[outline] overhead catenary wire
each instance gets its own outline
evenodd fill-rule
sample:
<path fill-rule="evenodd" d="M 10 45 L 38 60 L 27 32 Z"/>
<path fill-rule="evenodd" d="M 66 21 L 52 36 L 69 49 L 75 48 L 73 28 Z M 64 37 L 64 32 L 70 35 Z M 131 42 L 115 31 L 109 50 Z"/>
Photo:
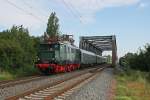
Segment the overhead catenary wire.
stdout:
<path fill-rule="evenodd" d="M 75 12 L 80 16 L 78 17 L 82 17 L 78 10 L 74 7 L 72 3 L 66 2 L 71 9 L 74 10 L 75 10 Z"/>
<path fill-rule="evenodd" d="M 96 4 L 98 9 L 100 7 L 100 3 L 101 3 L 105 2 L 103 1 L 96 0 L 95 6 Z"/>
<path fill-rule="evenodd" d="M 37 11 L 43 15 L 43 17 L 47 18 L 46 15 L 47 17 L 47 13 L 39 10 L 38 11 L 36 7 L 28 3 L 27 1 L 23 0 L 22 1 L 22 3 L 25 3 L 23 4 L 29 7 L 29 8 L 35 10 L 36 8 L 36 12 Z"/>
<path fill-rule="evenodd" d="M 79 19 L 80 23 L 82 23 L 82 19 L 81 21 L 80 16 L 76 15 L 76 12 L 75 14 L 73 10 L 65 0 L 62 0 L 62 3 L 67 7 L 70 12 L 71 13 L 72 13 L 74 17 Z"/>
<path fill-rule="evenodd" d="M 29 15 L 42 22 L 44 22 L 42 19 L 35 15 L 31 12 L 28 11 L 24 9 L 12 2 L 8 0 L 3 0 L 14 7 L 19 10 L 24 12 L 25 13 Z"/>
<path fill-rule="evenodd" d="M 70 5 L 70 8 L 74 9 L 77 14 L 77 16 L 78 14 L 80 19 L 82 22 L 81 18 L 82 20 L 83 18 L 81 14 L 73 5 L 73 4 L 68 2 L 68 5 Z"/>

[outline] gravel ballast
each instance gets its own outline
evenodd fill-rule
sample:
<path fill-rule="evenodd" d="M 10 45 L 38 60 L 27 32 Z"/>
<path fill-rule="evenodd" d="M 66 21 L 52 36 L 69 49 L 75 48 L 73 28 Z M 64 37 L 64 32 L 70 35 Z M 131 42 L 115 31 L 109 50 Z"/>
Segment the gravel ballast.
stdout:
<path fill-rule="evenodd" d="M 15 85 L 3 88 L 0 88 L 0 100 L 4 100 L 6 98 L 17 95 L 23 93 L 27 91 L 29 91 L 33 89 L 35 89 L 39 87 L 44 86 L 48 84 L 53 84 L 53 83 L 67 78 L 78 75 L 78 74 L 86 72 L 83 70 L 79 70 L 77 71 L 76 71 L 68 73 L 63 73 L 61 76 L 60 74 L 47 77 L 48 76 L 44 76 L 48 78 L 39 79 L 41 80 L 36 80 L 25 83 Z"/>
<path fill-rule="evenodd" d="M 85 85 L 79 89 L 74 91 L 73 94 L 66 98 L 66 100 L 108 100 L 108 93 L 111 85 L 111 81 L 114 79 L 113 74 L 113 69 L 111 68 L 107 68 L 109 69 L 106 69 L 100 73 L 99 73 L 98 77 L 97 77 L 93 80 Z"/>

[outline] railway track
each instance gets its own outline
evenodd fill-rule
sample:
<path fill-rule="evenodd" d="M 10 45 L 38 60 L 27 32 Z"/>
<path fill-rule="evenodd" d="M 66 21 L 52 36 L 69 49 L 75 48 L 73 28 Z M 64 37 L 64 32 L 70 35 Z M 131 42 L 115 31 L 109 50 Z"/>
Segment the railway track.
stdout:
<path fill-rule="evenodd" d="M 35 76 L 27 77 L 21 78 L 14 80 L 10 80 L 0 81 L 0 88 L 10 87 L 11 86 L 19 84 L 26 83 L 32 81 L 42 79 L 47 77 L 43 76 L 37 75 Z"/>
<path fill-rule="evenodd" d="M 105 67 L 101 68 L 96 68 L 89 70 L 84 73 L 82 73 L 78 75 L 70 77 L 60 81 L 58 81 L 52 84 L 40 87 L 31 91 L 28 91 L 22 94 L 21 94 L 7 98 L 5 99 L 8 100 L 54 100 L 52 99 L 57 100 L 61 100 L 65 99 L 65 97 L 72 93 L 74 89 L 78 89 L 79 88 L 97 76 L 97 74 L 105 68 Z"/>
<path fill-rule="evenodd" d="M 79 74 L 84 73 L 90 70 L 92 68 L 87 68 L 89 69 L 78 70 L 68 73 L 64 73 L 56 74 L 48 76 L 40 76 L 44 78 L 33 79 L 32 81 L 32 79 L 27 81 L 20 81 L 20 78 L 19 81 L 21 82 L 15 82 L 19 79 L 15 80 L 12 81 L 14 82 L 10 81 L 12 82 L 7 82 L 11 84 L 7 84 L 7 83 L 0 88 L 0 100 L 3 100 L 9 97 L 15 96 L 19 94 L 22 94 L 28 91 L 34 91 L 38 89 L 40 89 L 48 85 L 49 86 L 51 86 L 58 83 L 59 82 L 65 79 L 66 79 L 76 76 L 81 75 Z"/>

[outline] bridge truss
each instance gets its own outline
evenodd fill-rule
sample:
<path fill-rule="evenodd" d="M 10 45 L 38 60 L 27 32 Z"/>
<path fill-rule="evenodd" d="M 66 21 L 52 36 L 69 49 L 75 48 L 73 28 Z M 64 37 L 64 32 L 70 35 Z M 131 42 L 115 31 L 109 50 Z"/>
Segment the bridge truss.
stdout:
<path fill-rule="evenodd" d="M 99 55 L 102 55 L 102 52 L 105 51 L 112 51 L 112 65 L 116 65 L 117 59 L 117 51 L 116 36 L 114 35 L 110 36 L 84 36 L 80 37 L 80 42 L 79 47 L 82 49 L 93 52 Z"/>

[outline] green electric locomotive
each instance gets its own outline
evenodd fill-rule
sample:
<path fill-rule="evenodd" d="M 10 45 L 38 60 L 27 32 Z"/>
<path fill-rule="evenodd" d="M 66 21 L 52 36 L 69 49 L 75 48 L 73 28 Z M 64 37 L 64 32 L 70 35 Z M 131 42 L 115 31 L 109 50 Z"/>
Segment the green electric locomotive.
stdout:
<path fill-rule="evenodd" d="M 76 69 L 80 68 L 80 66 L 84 65 L 92 65 L 104 63 L 107 61 L 107 58 L 97 55 L 94 53 L 84 50 L 81 49 L 75 46 L 74 46 L 67 42 L 57 42 L 53 43 L 41 43 L 40 46 L 38 56 L 38 60 L 35 66 L 42 72 L 48 74 L 52 73 L 67 72 L 72 71 Z"/>
<path fill-rule="evenodd" d="M 59 42 L 55 43 L 50 43 L 52 44 L 46 43 L 42 43 L 41 42 L 39 51 L 38 56 L 38 62 L 36 63 L 36 67 L 38 67 L 42 72 L 47 73 L 51 73 L 55 72 L 54 73 L 70 71 L 74 70 L 78 68 L 79 68 L 80 64 L 80 50 L 78 48 L 67 43 L 62 43 Z"/>

